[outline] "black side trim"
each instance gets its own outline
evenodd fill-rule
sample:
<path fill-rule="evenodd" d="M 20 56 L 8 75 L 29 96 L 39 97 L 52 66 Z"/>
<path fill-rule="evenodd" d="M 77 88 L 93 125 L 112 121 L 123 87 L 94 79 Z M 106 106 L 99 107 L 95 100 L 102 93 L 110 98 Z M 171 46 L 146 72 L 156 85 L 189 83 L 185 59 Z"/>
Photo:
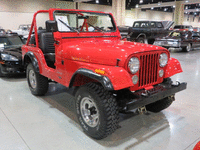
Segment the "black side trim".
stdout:
<path fill-rule="evenodd" d="M 102 38 L 115 37 L 119 37 L 117 36 L 85 36 L 81 37 L 62 37 L 62 39 L 76 38 Z"/>
<path fill-rule="evenodd" d="M 25 56 L 24 57 L 24 65 L 26 68 L 26 63 L 29 63 L 27 61 L 27 57 L 31 59 L 32 64 L 36 72 L 39 73 L 39 68 L 38 61 L 33 53 L 34 52 L 29 52 L 31 51 L 27 52 Z"/>
<path fill-rule="evenodd" d="M 78 70 L 73 74 L 73 75 L 70 82 L 69 87 L 70 89 L 73 85 L 74 81 L 77 74 L 79 74 L 83 75 L 92 79 L 94 79 L 98 81 L 103 85 L 105 89 L 110 90 L 108 91 L 114 90 L 113 87 L 112 83 L 111 82 L 108 77 L 100 75 L 95 73 L 91 70 L 86 69 L 82 68 Z"/>

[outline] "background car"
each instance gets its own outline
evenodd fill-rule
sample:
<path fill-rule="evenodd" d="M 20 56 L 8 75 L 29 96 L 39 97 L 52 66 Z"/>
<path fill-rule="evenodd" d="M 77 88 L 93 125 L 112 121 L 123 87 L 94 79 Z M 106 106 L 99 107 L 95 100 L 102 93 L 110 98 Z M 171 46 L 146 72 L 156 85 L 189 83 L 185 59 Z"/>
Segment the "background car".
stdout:
<path fill-rule="evenodd" d="M 193 31 L 193 27 L 190 25 L 175 25 L 173 29 L 176 30 L 186 30 Z"/>
<path fill-rule="evenodd" d="M 24 68 L 22 64 L 22 55 L 21 46 L 24 44 L 20 36 L 13 34 L 0 34 L 0 77 L 7 75 L 9 75 L 19 73 L 24 73 Z"/>
<path fill-rule="evenodd" d="M 128 28 L 129 30 L 130 26 L 118 26 L 118 28 L 120 32 L 122 39 L 125 38 L 127 38 L 128 32 Z"/>
<path fill-rule="evenodd" d="M 200 27 L 195 27 L 194 26 L 193 31 L 198 32 L 200 32 Z"/>
<path fill-rule="evenodd" d="M 188 52 L 193 48 L 200 47 L 200 36 L 198 32 L 193 32 L 185 30 L 181 31 L 180 30 L 178 31 L 172 31 L 168 36 L 161 38 L 157 38 L 155 42 L 154 41 L 154 45 L 161 46 L 166 48 L 170 50 L 173 49 L 184 50 L 182 51 Z"/>

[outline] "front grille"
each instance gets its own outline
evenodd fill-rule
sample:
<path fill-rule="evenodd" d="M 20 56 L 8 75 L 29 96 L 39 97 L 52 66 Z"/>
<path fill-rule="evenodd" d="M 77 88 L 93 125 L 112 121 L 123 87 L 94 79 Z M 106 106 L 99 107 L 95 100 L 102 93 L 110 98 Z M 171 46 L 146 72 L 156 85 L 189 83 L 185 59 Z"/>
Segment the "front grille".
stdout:
<path fill-rule="evenodd" d="M 139 80 L 139 87 L 143 87 L 149 85 L 151 85 L 157 82 L 158 78 L 158 71 L 159 59 L 158 61 L 159 54 L 157 53 L 152 53 L 154 54 L 141 55 L 140 58 L 140 63 Z"/>

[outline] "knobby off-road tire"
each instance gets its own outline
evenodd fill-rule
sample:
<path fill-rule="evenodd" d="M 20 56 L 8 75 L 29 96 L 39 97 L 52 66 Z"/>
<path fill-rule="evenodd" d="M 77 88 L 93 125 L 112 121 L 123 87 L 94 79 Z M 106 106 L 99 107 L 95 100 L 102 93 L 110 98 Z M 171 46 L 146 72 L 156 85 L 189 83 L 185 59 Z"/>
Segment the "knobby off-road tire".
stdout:
<path fill-rule="evenodd" d="M 167 108 L 172 104 L 173 100 L 171 98 L 167 97 L 165 98 L 160 100 L 156 102 L 146 105 L 146 109 L 149 111 L 154 112 L 156 113 L 161 111 Z"/>
<path fill-rule="evenodd" d="M 30 63 L 27 67 L 26 75 L 27 77 L 27 81 L 32 94 L 37 96 L 41 96 L 45 94 L 46 94 L 46 93 L 48 90 L 48 86 L 49 86 L 48 82 L 48 78 L 45 77 L 41 75 L 35 71 L 33 65 Z"/>
<path fill-rule="evenodd" d="M 75 95 L 76 99 L 76 104 L 77 116 L 81 126 L 86 134 L 95 139 L 102 139 L 113 133 L 118 127 L 119 117 L 118 105 L 114 97 L 100 85 L 96 83 L 88 83 L 88 84 L 81 86 L 78 90 Z"/>
<path fill-rule="evenodd" d="M 2 72 L 2 65 L 0 63 L 0 77 L 4 77 L 5 76 Z"/>

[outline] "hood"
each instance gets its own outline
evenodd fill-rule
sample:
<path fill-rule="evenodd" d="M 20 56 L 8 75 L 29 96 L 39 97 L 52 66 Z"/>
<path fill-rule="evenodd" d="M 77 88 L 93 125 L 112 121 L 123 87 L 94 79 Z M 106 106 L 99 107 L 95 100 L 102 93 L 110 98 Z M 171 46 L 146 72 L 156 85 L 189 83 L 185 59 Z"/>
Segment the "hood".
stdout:
<path fill-rule="evenodd" d="M 63 49 L 66 49 L 67 54 L 63 50 L 62 56 L 66 58 L 67 59 L 71 59 L 79 61 L 94 63 L 98 64 L 115 66 L 117 63 L 117 59 L 120 59 L 119 66 L 123 67 L 128 57 L 136 53 L 155 50 L 163 49 L 165 49 L 157 46 L 140 43 L 124 41 L 120 40 L 107 40 L 103 39 L 105 40 L 99 40 L 83 41 L 74 43 L 70 42 L 64 42 L 63 47 Z"/>
<path fill-rule="evenodd" d="M 22 52 L 21 47 L 16 47 L 18 48 L 10 48 L 4 49 L 1 53 L 7 54 L 17 57 L 20 61 L 22 58 Z"/>

